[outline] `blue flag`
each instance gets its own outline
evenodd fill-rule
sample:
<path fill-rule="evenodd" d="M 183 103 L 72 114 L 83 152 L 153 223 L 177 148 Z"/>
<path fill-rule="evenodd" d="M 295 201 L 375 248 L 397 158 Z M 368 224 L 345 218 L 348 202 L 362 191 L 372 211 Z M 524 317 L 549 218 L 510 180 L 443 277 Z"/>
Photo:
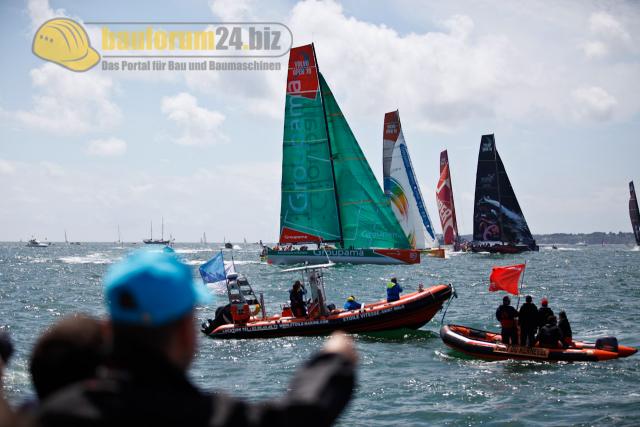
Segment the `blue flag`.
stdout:
<path fill-rule="evenodd" d="M 199 267 L 199 271 L 205 283 L 212 283 L 221 281 L 226 280 L 226 276 L 224 263 L 222 251 L 216 255 L 204 264 Z"/>

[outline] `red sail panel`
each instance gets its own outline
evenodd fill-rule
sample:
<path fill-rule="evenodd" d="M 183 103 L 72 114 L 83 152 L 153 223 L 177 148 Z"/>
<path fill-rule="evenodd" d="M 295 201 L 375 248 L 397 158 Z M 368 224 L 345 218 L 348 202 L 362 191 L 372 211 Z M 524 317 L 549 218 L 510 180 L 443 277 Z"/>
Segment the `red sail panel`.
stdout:
<path fill-rule="evenodd" d="M 290 49 L 287 82 L 287 95 L 296 95 L 311 99 L 315 99 L 318 91 L 319 83 L 315 57 L 312 44 Z"/>
<path fill-rule="evenodd" d="M 384 127 L 383 140 L 397 141 L 398 136 L 400 132 L 400 124 L 398 110 L 386 113 L 384 119 Z"/>
<path fill-rule="evenodd" d="M 458 232 L 450 173 L 447 152 L 446 150 L 441 153 L 440 160 L 440 177 L 436 191 L 436 195 L 438 207 L 443 233 L 445 245 L 456 245 L 458 238 Z"/>
<path fill-rule="evenodd" d="M 286 227 L 282 227 L 279 243 L 287 243 L 296 244 L 314 242 L 322 242 L 323 240 L 321 237 L 306 233 Z"/>

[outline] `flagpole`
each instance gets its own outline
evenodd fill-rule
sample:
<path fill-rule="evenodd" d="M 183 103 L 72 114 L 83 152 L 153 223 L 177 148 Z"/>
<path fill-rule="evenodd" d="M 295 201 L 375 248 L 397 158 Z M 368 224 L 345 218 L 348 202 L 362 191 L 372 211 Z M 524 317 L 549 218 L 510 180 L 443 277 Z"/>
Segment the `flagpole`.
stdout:
<path fill-rule="evenodd" d="M 525 259 L 525 266 L 523 270 L 522 276 L 520 278 L 520 284 L 518 292 L 518 296 L 517 305 L 516 309 L 518 310 L 519 309 L 519 305 L 521 293 L 522 285 L 524 281 L 524 276 L 526 272 L 527 261 Z"/>

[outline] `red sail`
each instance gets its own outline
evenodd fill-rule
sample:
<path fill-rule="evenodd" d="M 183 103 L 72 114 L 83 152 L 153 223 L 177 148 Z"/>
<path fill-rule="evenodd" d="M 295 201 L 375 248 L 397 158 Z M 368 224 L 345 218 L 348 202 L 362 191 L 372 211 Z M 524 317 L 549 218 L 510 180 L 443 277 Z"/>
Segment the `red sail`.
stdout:
<path fill-rule="evenodd" d="M 458 232 L 450 173 L 448 159 L 447 151 L 443 150 L 440 156 L 440 178 L 437 186 L 436 193 L 438 207 L 444 238 L 444 245 L 455 245 L 458 240 Z"/>

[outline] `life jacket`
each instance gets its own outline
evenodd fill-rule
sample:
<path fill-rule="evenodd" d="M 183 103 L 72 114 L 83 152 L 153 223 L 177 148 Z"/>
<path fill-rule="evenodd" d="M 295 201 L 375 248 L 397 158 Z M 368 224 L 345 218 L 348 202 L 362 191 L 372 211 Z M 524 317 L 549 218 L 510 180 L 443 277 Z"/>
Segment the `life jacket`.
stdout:
<path fill-rule="evenodd" d="M 387 301 L 390 302 L 396 301 L 400 299 L 400 292 L 402 292 L 402 288 L 396 283 L 392 282 L 388 282 L 386 290 L 387 292 Z"/>

